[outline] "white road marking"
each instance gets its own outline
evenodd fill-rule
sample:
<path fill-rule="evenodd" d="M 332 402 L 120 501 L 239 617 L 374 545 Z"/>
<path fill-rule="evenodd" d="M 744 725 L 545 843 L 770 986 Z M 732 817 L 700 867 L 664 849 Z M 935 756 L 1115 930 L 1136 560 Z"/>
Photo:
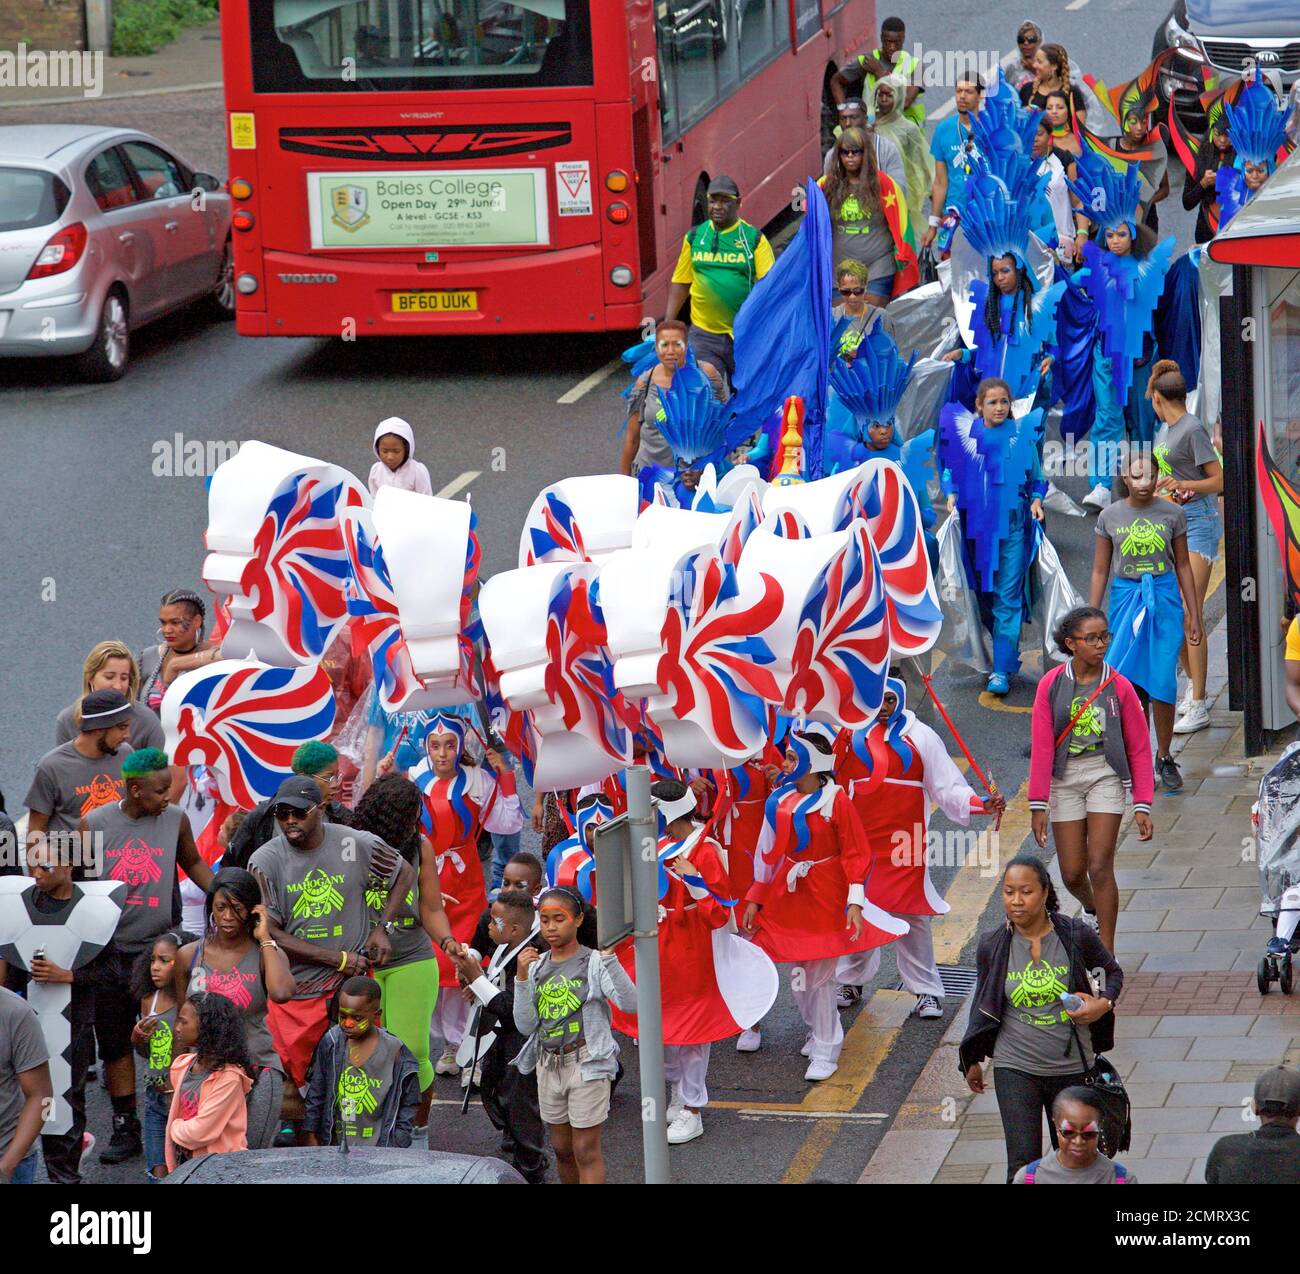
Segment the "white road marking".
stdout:
<path fill-rule="evenodd" d="M 956 109 L 956 101 L 955 96 L 948 100 L 934 112 L 928 114 L 927 118 L 931 121 L 939 121 L 954 113 Z M 1000 64 L 1004 71 L 1012 66 L 1019 58 L 1018 50 L 1012 50 L 1001 59 Z M 1084 4 L 1088 0 L 1082 0 Z"/>
<path fill-rule="evenodd" d="M 557 404 L 570 404 L 580 399 L 623 365 L 622 359 L 614 359 L 581 381 L 571 389 L 557 399 Z"/>
<path fill-rule="evenodd" d="M 879 1122 L 889 1118 L 888 1114 L 881 1112 L 849 1112 L 773 1109 L 764 1109 L 760 1107 L 740 1109 L 737 1113 L 741 1119 L 749 1120 L 766 1119 L 787 1120 L 830 1119 L 873 1122 Z"/>
<path fill-rule="evenodd" d="M 1085 7 L 1089 2 L 1089 0 L 1070 0 L 1070 3 L 1066 4 L 1065 11 L 1074 11 Z"/>
<path fill-rule="evenodd" d="M 434 494 L 441 498 L 451 498 L 479 476 L 482 471 L 466 471 Z"/>

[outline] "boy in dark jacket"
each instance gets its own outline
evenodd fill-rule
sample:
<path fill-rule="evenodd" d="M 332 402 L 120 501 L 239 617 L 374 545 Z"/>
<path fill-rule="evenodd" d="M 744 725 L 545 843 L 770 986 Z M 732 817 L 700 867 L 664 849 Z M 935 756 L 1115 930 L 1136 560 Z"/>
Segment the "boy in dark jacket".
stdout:
<path fill-rule="evenodd" d="M 327 1031 L 318 1045 L 310 1066 L 303 1128 L 308 1146 L 332 1145 L 347 1137 L 349 1149 L 372 1146 L 410 1148 L 414 1114 L 420 1098 L 417 1061 L 402 1042 L 379 1025 L 381 990 L 378 983 L 368 977 L 353 977 L 342 983 L 337 1024 Z"/>
<path fill-rule="evenodd" d="M 522 1075 L 512 1064 L 528 1038 L 517 1030 L 513 1016 L 513 988 L 518 954 L 527 945 L 544 951 L 532 898 L 525 889 L 504 889 L 490 908 L 490 932 L 495 949 L 485 972 L 473 956 L 453 956 L 461 983 L 467 986 L 477 1001 L 464 1037 L 467 1045 L 478 1039 L 481 1062 L 480 1096 L 491 1123 L 502 1133 L 502 1153 L 532 1185 L 544 1182 L 548 1163 L 538 1099 L 535 1074 Z"/>

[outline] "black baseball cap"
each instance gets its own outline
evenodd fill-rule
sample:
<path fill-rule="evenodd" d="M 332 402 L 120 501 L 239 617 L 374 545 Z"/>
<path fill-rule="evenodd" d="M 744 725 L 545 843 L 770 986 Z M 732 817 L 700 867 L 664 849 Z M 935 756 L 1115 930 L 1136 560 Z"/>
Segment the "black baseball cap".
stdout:
<path fill-rule="evenodd" d="M 740 198 L 740 191 L 734 179 L 726 175 L 719 175 L 711 180 L 707 189 L 707 196 L 720 195 L 728 196 L 738 199 Z"/>
<path fill-rule="evenodd" d="M 120 691 L 112 689 L 100 689 L 85 695 L 81 701 L 81 728 L 88 731 L 109 728 L 131 720 L 131 704 Z"/>
<path fill-rule="evenodd" d="M 297 775 L 293 775 L 281 781 L 272 806 L 283 804 L 305 811 L 322 803 L 320 788 L 313 779 Z"/>
<path fill-rule="evenodd" d="M 1261 1112 L 1268 1114 L 1290 1114 L 1300 1110 L 1300 1072 L 1279 1066 L 1265 1071 L 1257 1078 L 1254 1089 L 1254 1102 Z"/>

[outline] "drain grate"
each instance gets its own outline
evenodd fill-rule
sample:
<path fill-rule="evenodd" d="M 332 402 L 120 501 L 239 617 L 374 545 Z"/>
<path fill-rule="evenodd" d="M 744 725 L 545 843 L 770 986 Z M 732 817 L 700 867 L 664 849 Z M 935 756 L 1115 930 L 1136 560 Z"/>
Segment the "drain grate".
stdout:
<path fill-rule="evenodd" d="M 976 971 L 973 967 L 938 965 L 938 971 L 944 990 L 945 997 L 963 998 L 973 993 L 976 983 Z M 905 989 L 900 980 L 893 989 L 899 990 Z"/>

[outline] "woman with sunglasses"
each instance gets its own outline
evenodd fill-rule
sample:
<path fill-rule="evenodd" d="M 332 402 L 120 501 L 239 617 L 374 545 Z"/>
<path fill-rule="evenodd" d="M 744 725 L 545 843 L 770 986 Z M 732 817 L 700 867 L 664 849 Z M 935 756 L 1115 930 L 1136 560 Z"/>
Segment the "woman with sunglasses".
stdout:
<path fill-rule="evenodd" d="M 1084 905 L 1083 922 L 1099 933 L 1103 946 L 1113 951 L 1118 908 L 1118 891 L 1114 874 L 1115 848 L 1127 798 L 1131 796 L 1140 841 L 1150 840 L 1153 832 L 1150 815 L 1154 778 L 1149 730 L 1137 692 L 1129 681 L 1105 661 L 1111 637 L 1104 611 L 1086 605 L 1069 611 L 1053 635 L 1059 650 L 1070 658 L 1049 671 L 1038 684 L 1031 720 L 1031 757 L 1028 790 L 1033 835 L 1039 846 L 1046 847 L 1049 817 L 1064 886 Z"/>
<path fill-rule="evenodd" d="M 340 760 L 338 752 L 332 745 L 317 740 L 300 745 L 291 758 L 291 772 L 313 779 L 320 790 L 322 802 L 326 805 L 326 821 L 351 826 L 354 822 L 353 812 L 338 801 L 340 782 Z M 253 853 L 280 832 L 273 813 L 275 801 L 271 799 L 261 803 L 253 809 L 236 830 L 222 859 L 222 866 L 246 868 Z"/>
<path fill-rule="evenodd" d="M 1035 22 L 1027 20 L 1021 24 L 1016 37 L 1019 60 L 1011 69 L 1005 72 L 1006 78 L 1013 88 L 1017 90 L 1035 79 L 1034 58 L 1042 42 L 1042 30 Z"/>
<path fill-rule="evenodd" d="M 677 372 L 688 365 L 694 366 L 707 377 L 716 399 L 722 403 L 726 398 L 726 388 L 722 376 L 710 362 L 697 361 L 688 350 L 688 330 L 685 323 L 676 319 L 665 319 L 656 325 L 655 348 L 658 364 L 638 377 L 630 390 L 628 414 L 620 463 L 620 474 L 635 476 L 644 468 L 653 467 L 676 468 L 676 459 L 672 449 L 657 426 L 657 422 L 665 418 L 660 395 L 669 389 Z"/>
<path fill-rule="evenodd" d="M 863 265 L 868 277 L 866 304 L 884 308 L 892 297 L 914 288 L 919 282 L 915 244 L 910 227 L 906 194 L 886 175 L 878 171 L 873 146 L 868 145 L 864 131 L 846 128 L 836 140 L 831 174 L 817 179 L 828 203 L 833 229 L 833 260 L 840 262 L 851 260 Z"/>
<path fill-rule="evenodd" d="M 1124 986 L 1124 972 L 1093 930 L 1078 919 L 1060 915 L 1057 896 L 1044 863 L 1027 851 L 1009 861 L 1002 875 L 1001 894 L 1006 922 L 980 936 L 975 959 L 977 978 L 966 1032 L 959 1049 L 959 1066 L 969 1090 L 979 1095 L 986 1091 L 985 1058 L 994 1061 L 993 1084 L 1006 1147 L 1006 1179 L 1009 1184 L 1026 1165 L 1037 1164 L 1042 1154 L 1041 1126 L 1047 1113 L 1052 1147 L 1056 1148 L 1061 1120 L 1050 1116 L 1059 1093 L 1084 1085 L 1098 1055 L 1114 1045 L 1114 1005 Z"/>

